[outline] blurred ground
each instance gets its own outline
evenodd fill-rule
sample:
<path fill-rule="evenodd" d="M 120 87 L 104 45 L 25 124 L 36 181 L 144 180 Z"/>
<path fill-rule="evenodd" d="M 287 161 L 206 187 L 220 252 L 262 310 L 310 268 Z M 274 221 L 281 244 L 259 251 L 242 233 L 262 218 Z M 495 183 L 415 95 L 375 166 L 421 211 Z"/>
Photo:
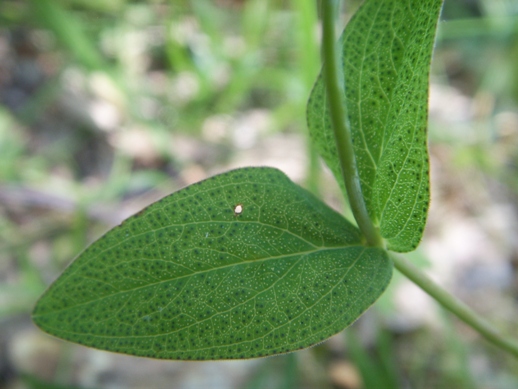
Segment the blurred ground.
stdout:
<path fill-rule="evenodd" d="M 0 3 L 0 387 L 13 388 L 207 388 L 362 388 L 377 379 L 388 387 L 421 388 L 518 388 L 518 363 L 440 309 L 422 291 L 397 275 L 382 299 L 353 326 L 320 346 L 285 356 L 250 361 L 190 363 L 156 361 L 101 352 L 52 339 L 34 327 L 29 315 L 35 300 L 78 252 L 120 221 L 159 198 L 189 184 L 234 167 L 267 165 L 280 168 L 297 182 L 317 192 L 332 206 L 343 211 L 340 193 L 329 172 L 308 153 L 304 112 L 306 100 L 319 68 L 318 29 L 315 5 L 308 1 L 163 1 L 5 0 Z M 518 338 L 518 138 L 518 1 L 447 0 L 434 56 L 430 100 L 430 148 L 432 168 L 432 204 L 425 238 L 419 250 L 409 256 L 436 280 L 503 331 Z"/>

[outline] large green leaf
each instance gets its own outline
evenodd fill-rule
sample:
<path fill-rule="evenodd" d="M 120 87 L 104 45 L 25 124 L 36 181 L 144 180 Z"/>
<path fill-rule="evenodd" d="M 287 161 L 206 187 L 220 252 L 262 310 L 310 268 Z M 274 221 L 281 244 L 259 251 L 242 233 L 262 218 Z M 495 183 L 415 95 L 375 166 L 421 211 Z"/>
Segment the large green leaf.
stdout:
<path fill-rule="evenodd" d="M 429 69 L 437 22 L 443 0 L 366 0 L 347 26 L 342 37 L 343 62 L 346 103 L 363 194 L 371 218 L 387 241 L 390 249 L 401 252 L 413 250 L 420 242 L 426 221 L 429 199 L 429 167 L 426 137 Z M 315 85 L 308 103 L 307 116 L 309 129 L 314 143 L 342 186 L 343 182 L 333 134 L 330 123 L 323 81 L 320 75 Z"/>
<path fill-rule="evenodd" d="M 95 242 L 74 261 L 40 299 L 33 313 L 35 323 L 50 334 L 75 342 L 101 349 L 148 357 L 193 360 L 249 358 L 287 352 L 313 345 L 344 329 L 376 300 L 390 281 L 393 266 L 383 249 L 361 247 L 359 231 L 338 214 L 308 192 L 292 182 L 280 171 L 270 168 L 245 168 L 216 176 L 168 196 L 130 218 Z"/>

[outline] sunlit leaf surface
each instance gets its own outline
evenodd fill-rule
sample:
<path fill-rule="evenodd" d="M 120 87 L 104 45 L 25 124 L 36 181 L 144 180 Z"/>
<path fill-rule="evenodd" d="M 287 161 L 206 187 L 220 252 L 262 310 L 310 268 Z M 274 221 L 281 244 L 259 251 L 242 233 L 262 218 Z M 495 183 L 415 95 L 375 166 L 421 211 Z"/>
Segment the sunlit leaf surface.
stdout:
<path fill-rule="evenodd" d="M 390 249 L 403 252 L 413 250 L 419 243 L 425 226 L 429 201 L 429 165 L 426 139 L 429 68 L 436 28 L 442 0 L 367 0 L 347 25 L 342 38 L 343 62 L 347 109 L 351 126 L 354 147 L 363 193 L 370 216 L 379 228 Z M 307 118 L 312 138 L 319 151 L 343 187 L 339 162 L 330 123 L 322 77 L 318 78 L 308 104 Z"/>
<path fill-rule="evenodd" d="M 95 242 L 75 260 L 41 298 L 32 314 L 35 323 L 49 333 L 64 339 L 101 349 L 148 357 L 193 360 L 250 358 L 287 352 L 316 344 L 345 328 L 376 300 L 390 282 L 392 267 L 385 251 L 361 246 L 358 230 L 338 214 L 308 192 L 292 182 L 280 171 L 270 168 L 246 168 L 215 176 L 164 198 L 130 218 Z"/>

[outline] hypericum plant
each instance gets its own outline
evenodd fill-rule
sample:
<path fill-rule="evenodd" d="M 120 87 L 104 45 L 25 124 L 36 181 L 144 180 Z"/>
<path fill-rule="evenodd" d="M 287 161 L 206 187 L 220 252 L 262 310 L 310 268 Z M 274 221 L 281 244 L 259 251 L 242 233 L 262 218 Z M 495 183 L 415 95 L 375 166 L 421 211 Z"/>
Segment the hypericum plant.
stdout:
<path fill-rule="evenodd" d="M 425 226 L 429 200 L 429 168 L 426 131 L 429 67 L 442 0 L 366 0 L 347 26 L 341 39 L 341 56 L 336 55 L 332 0 L 322 0 L 324 68 L 312 91 L 306 111 L 312 142 L 333 172 L 350 203 L 358 228 L 276 169 L 248 167 L 218 175 L 167 196 L 117 226 L 85 250 L 46 291 L 34 309 L 33 320 L 42 330 L 64 339 L 100 349 L 141 356 L 179 360 L 206 360 L 252 358 L 289 352 L 314 345 L 345 329 L 375 302 L 389 284 L 394 265 L 438 301 L 494 343 L 518 356 L 518 346 L 499 335 L 465 306 L 430 281 L 411 264 L 388 251 L 407 252 L 417 248 Z"/>

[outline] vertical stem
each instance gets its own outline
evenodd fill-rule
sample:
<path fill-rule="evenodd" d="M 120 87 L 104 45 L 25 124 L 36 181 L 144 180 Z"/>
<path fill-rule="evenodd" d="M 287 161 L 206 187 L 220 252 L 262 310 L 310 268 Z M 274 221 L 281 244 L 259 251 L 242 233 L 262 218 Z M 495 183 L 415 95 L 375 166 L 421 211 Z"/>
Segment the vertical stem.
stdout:
<path fill-rule="evenodd" d="M 351 137 L 350 125 L 345 108 L 345 87 L 338 60 L 335 33 L 333 0 L 322 0 L 323 39 L 322 41 L 324 62 L 323 69 L 324 80 L 330 115 L 343 177 L 352 212 L 369 246 L 383 247 L 383 241 L 369 215 L 364 200 Z"/>

